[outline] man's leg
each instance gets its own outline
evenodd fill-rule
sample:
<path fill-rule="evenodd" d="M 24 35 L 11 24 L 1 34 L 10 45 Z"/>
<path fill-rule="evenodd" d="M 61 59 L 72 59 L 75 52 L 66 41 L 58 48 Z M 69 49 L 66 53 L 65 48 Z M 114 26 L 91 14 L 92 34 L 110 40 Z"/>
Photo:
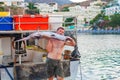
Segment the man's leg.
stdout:
<path fill-rule="evenodd" d="M 48 80 L 53 80 L 54 78 L 54 73 L 55 75 L 54 68 L 55 70 L 54 66 L 55 62 L 51 59 L 48 58 L 46 62 L 47 66 L 47 70 Z"/>
<path fill-rule="evenodd" d="M 59 62 L 58 63 L 56 71 L 57 79 L 58 80 L 64 80 L 64 76 L 63 65 L 61 61 Z"/>

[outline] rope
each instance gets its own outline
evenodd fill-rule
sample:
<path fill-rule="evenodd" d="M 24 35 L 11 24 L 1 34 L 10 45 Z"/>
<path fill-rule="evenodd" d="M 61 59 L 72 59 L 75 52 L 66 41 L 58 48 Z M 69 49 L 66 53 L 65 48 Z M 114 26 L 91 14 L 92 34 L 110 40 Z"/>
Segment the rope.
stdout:
<path fill-rule="evenodd" d="M 10 24 L 14 24 L 3 17 L 0 19 L 0 25 L 2 23 L 3 24 L 7 24 L 5 23 Z M 2 22 L 2 21 L 6 21 L 7 22 Z M 8 16 L 7 18 L 9 18 Z"/>
<path fill-rule="evenodd" d="M 18 24 L 19 22 L 18 26 L 18 30 L 22 31 L 21 27 L 20 26 L 21 22 L 20 24 L 20 15 L 19 17 L 19 21 Z"/>
<path fill-rule="evenodd" d="M 0 66 L 4 68 L 11 80 L 14 80 L 10 73 L 9 72 L 6 66 L 2 65 L 0 65 Z"/>

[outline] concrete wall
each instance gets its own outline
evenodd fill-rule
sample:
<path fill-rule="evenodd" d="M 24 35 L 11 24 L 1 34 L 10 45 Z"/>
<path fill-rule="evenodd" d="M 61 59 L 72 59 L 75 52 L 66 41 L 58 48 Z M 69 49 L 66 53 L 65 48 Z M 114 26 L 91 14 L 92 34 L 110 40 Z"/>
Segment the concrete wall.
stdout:
<path fill-rule="evenodd" d="M 3 55 L 11 55 L 11 41 L 10 37 L 3 37 L 5 38 L 0 38 L 0 51 L 3 52 Z"/>

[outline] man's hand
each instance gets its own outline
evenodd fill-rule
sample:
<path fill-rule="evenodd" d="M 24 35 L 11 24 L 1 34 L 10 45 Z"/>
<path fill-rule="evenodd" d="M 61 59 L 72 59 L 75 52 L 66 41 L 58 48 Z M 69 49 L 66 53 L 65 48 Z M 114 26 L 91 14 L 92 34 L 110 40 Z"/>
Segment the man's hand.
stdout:
<path fill-rule="evenodd" d="M 73 40 L 71 37 L 67 36 L 66 41 L 68 40 L 71 41 Z"/>
<path fill-rule="evenodd" d="M 66 41 L 66 43 L 64 44 L 71 46 L 75 46 L 76 44 L 74 40 L 75 39 L 70 38 L 72 37 L 67 36 Z"/>

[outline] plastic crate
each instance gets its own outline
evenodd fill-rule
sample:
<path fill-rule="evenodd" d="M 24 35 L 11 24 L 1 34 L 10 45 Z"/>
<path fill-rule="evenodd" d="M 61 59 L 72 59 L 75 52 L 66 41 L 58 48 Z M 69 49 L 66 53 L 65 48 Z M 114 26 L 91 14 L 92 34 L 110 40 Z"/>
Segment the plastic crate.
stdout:
<path fill-rule="evenodd" d="M 49 17 L 48 16 L 36 15 L 17 15 L 13 17 L 14 21 L 14 24 L 15 30 L 39 30 L 37 29 L 42 30 L 48 30 L 48 19 Z"/>
<path fill-rule="evenodd" d="M 13 30 L 13 18 L 11 17 L 0 17 L 0 30 Z"/>

